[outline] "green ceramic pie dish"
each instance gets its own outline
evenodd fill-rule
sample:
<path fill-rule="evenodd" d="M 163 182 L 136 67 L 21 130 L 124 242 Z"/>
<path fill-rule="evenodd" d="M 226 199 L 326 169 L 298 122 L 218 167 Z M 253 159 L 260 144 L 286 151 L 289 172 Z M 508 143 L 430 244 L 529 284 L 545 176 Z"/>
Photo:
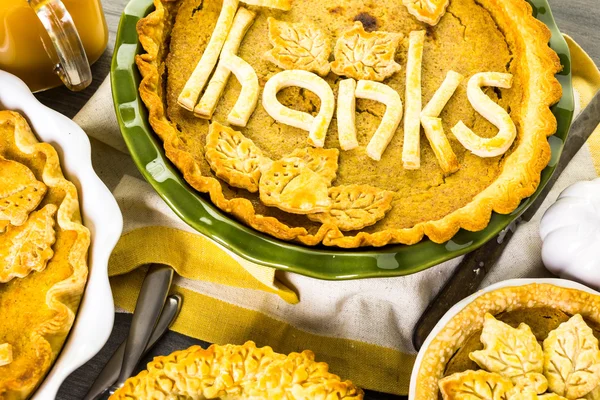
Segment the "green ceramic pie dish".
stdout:
<path fill-rule="evenodd" d="M 337 280 L 398 276 L 416 273 L 476 249 L 505 229 L 539 194 L 554 171 L 560 155 L 573 118 L 574 102 L 571 78 L 571 63 L 569 49 L 556 24 L 546 0 L 529 0 L 534 10 L 534 15 L 552 30 L 551 46 L 559 55 L 564 69 L 557 77 L 563 88 L 563 96 L 560 102 L 552 108 L 558 122 L 558 132 L 549 139 L 552 150 L 552 159 L 549 165 L 542 173 L 540 186 L 533 196 L 523 201 L 513 213 L 507 215 L 493 214 L 487 229 L 477 232 L 460 231 L 448 243 L 438 244 L 425 240 L 413 246 L 391 245 L 381 248 L 369 248 L 350 250 L 331 248 L 322 246 L 308 247 L 281 241 L 256 231 L 242 224 L 215 207 L 207 197 L 197 192 L 186 183 L 179 172 L 166 157 L 162 145 L 149 125 L 147 111 L 137 91 L 141 78 L 134 61 L 135 55 L 141 52 L 136 30 L 136 22 L 153 10 L 152 0 L 131 0 L 125 9 L 120 22 L 111 69 L 112 92 L 117 116 L 123 136 L 137 166 L 147 180 L 178 216 L 197 231 L 245 259 L 263 265 L 322 279 Z"/>

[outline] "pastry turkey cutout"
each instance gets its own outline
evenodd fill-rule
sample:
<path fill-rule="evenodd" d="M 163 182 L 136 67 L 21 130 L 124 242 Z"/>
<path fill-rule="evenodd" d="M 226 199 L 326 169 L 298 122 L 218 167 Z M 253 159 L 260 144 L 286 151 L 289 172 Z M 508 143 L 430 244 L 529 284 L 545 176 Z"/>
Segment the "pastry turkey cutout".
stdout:
<path fill-rule="evenodd" d="M 329 195 L 333 203 L 331 209 L 327 212 L 315 214 L 309 214 L 308 218 L 314 221 L 336 225 L 341 231 L 348 231 L 359 230 L 372 225 L 384 218 L 387 212 L 392 208 L 393 192 L 383 190 L 367 185 L 349 185 L 330 188 Z"/>
<path fill-rule="evenodd" d="M 329 187 L 337 175 L 338 165 L 339 151 L 335 149 L 305 148 L 300 149 L 295 149 L 288 157 L 295 157 L 301 159 L 304 163 L 304 165 L 320 175 L 328 182 Z"/>
<path fill-rule="evenodd" d="M 530 387 L 538 393 L 543 393 L 547 388 L 546 378 L 542 375 L 543 369 L 543 351 L 528 325 L 522 324 L 516 329 L 501 321 L 496 320 L 489 312 L 485 317 L 482 334 L 480 339 L 484 346 L 483 350 L 470 353 L 469 357 L 481 367 L 488 371 L 498 373 L 507 378 L 512 379 L 513 384 Z"/>
<path fill-rule="evenodd" d="M 433 26 L 437 25 L 441 18 L 446 12 L 450 0 L 402 0 L 404 5 L 406 6 L 409 12 L 418 20 Z"/>
<path fill-rule="evenodd" d="M 304 23 L 288 23 L 268 17 L 269 40 L 274 47 L 265 54 L 265 58 L 279 67 L 288 70 L 298 69 L 317 73 L 322 76 L 326 76 L 330 70 L 329 56 L 331 52 L 332 42 L 329 36 L 322 30 L 310 24 Z"/>
<path fill-rule="evenodd" d="M 205 157 L 217 177 L 226 181 L 229 185 L 247 190 L 253 193 L 258 191 L 258 187 L 261 174 L 261 168 L 268 164 L 270 160 L 263 156 L 262 152 L 253 142 L 238 131 L 215 122 L 210 127 L 209 132 L 206 138 Z"/>
<path fill-rule="evenodd" d="M 330 209 L 331 201 L 328 195 L 328 182 L 326 178 L 309 168 L 301 158 L 295 157 L 286 157 L 286 158 L 273 162 L 270 168 L 262 174 L 259 185 L 260 199 L 265 205 L 276 207 L 287 212 L 297 214 L 307 214 L 326 211 Z"/>
<path fill-rule="evenodd" d="M 468 370 L 464 372 L 454 374 L 440 380 L 439 387 L 444 400 L 507 400 L 509 397 L 509 392 L 514 388 L 511 380 L 496 373 L 491 373 L 483 370 L 475 371 Z"/>
<path fill-rule="evenodd" d="M 46 192 L 46 185 L 36 179 L 32 171 L 24 165 L 14 161 L 8 160 L 0 156 L 0 232 L 4 231 L 8 223 L 19 226 L 25 223 L 30 212 L 34 210 L 39 204 L 43 198 Z"/>
<path fill-rule="evenodd" d="M 600 385 L 600 351 L 598 345 L 598 341 L 595 337 L 591 328 L 586 324 L 581 315 L 577 314 L 550 333 L 543 343 L 544 351 L 544 370 L 551 391 L 568 399 L 576 399 L 584 396 Z"/>
<path fill-rule="evenodd" d="M 401 69 L 400 65 L 394 61 L 396 50 L 403 35 L 399 33 L 393 33 L 381 31 L 366 32 L 361 22 L 357 21 L 352 28 L 342 34 L 337 41 L 334 50 L 335 61 L 331 65 L 332 71 L 338 75 L 353 78 L 357 80 L 372 80 L 381 82 Z"/>
<path fill-rule="evenodd" d="M 325 142 L 326 135 L 335 110 L 335 99 L 333 91 L 329 85 L 324 79 L 313 73 L 301 70 L 289 70 L 280 72 L 269 79 L 264 88 L 262 104 L 267 113 L 274 119 L 279 122 L 301 129 L 309 131 L 309 144 L 315 147 L 323 147 Z M 277 93 L 284 88 L 292 86 L 296 86 L 313 92 L 319 96 L 321 103 L 320 109 L 318 115 L 314 117 L 310 114 L 291 109 L 281 104 L 277 98 Z"/>
<path fill-rule="evenodd" d="M 48 262 L 54 254 L 51 246 L 55 243 L 54 216 L 57 210 L 55 205 L 49 204 L 40 210 L 33 212 L 24 225 L 17 227 L 10 226 L 0 238 L 0 283 L 10 282 L 14 278 L 22 278 L 34 271 L 41 271 L 45 269 Z"/>

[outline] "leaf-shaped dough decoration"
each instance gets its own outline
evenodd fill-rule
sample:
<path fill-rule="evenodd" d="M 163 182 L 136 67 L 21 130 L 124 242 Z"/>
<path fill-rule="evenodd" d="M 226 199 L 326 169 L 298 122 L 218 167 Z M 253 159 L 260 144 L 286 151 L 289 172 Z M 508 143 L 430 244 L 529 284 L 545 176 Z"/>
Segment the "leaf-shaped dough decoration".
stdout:
<path fill-rule="evenodd" d="M 331 206 L 331 201 L 328 195 L 328 182 L 324 177 L 310 169 L 302 159 L 295 157 L 288 157 L 272 163 L 270 167 L 261 175 L 259 188 L 260 199 L 266 206 L 273 206 L 290 213 L 301 214 L 307 214 L 327 211 Z"/>
<path fill-rule="evenodd" d="M 326 76 L 330 72 L 329 56 L 331 52 L 332 42 L 329 36 L 322 30 L 310 24 L 304 23 L 290 23 L 279 21 L 273 18 L 268 17 L 269 39 L 274 48 L 265 53 L 265 57 L 268 61 L 272 62 L 282 69 L 291 70 L 298 69 L 317 73 L 322 76 Z"/>
<path fill-rule="evenodd" d="M 209 133 L 206 138 L 205 157 L 211 168 L 215 172 L 216 176 L 225 181 L 232 186 L 245 189 L 251 192 L 257 192 L 259 181 L 261 174 L 261 167 L 269 163 L 268 158 L 264 157 L 261 150 L 250 140 L 241 133 L 216 122 L 211 125 Z"/>
<path fill-rule="evenodd" d="M 6 159 L 0 156 L 0 232 L 4 231 L 8 221 L 12 225 L 18 226 L 22 225 L 27 219 L 29 213 L 37 207 L 43 198 L 46 192 L 46 185 L 36 179 L 32 171 L 24 165 L 20 163 Z"/>
<path fill-rule="evenodd" d="M 307 148 L 297 149 L 292 152 L 288 157 L 296 157 L 301 159 L 308 168 L 322 176 L 327 180 L 329 187 L 336 177 L 338 166 L 339 150 L 335 149 L 328 149 L 308 147 Z"/>
<path fill-rule="evenodd" d="M 0 366 L 4 366 L 9 364 L 13 362 L 13 357 L 12 346 L 8 343 L 2 343 L 4 344 L 0 344 Z"/>
<path fill-rule="evenodd" d="M 486 400 L 508 400 L 508 393 L 513 387 L 512 381 L 498 374 L 488 372 L 483 370 L 475 371 L 468 370 L 464 372 L 451 375 L 440 380 L 439 387 L 444 400 L 475 400 L 479 399 Z"/>
<path fill-rule="evenodd" d="M 400 70 L 401 66 L 394 60 L 397 47 L 403 35 L 399 33 L 393 33 L 380 31 L 366 32 L 361 22 L 357 21 L 351 29 L 343 33 L 337 41 L 334 51 L 335 60 L 331 65 L 332 71 L 338 75 L 350 77 L 359 80 L 367 80 L 382 81 Z"/>
<path fill-rule="evenodd" d="M 450 1 L 451 0 L 402 0 L 403 4 L 407 7 L 408 11 L 420 21 L 433 26 L 437 25 L 437 24 L 445 13 Z"/>
<path fill-rule="evenodd" d="M 367 185 L 350 185 L 346 186 L 333 187 L 328 191 L 333 203 L 330 211 L 322 213 L 308 215 L 309 219 L 323 223 L 328 223 L 336 225 L 341 231 L 349 231 L 358 230 L 371 225 L 384 218 L 386 213 L 392 208 L 393 192 L 382 190 L 378 188 Z"/>
<path fill-rule="evenodd" d="M 581 315 L 577 314 L 550 333 L 543 343 L 544 351 L 544 373 L 548 380 L 550 391 L 570 399 L 576 399 L 589 393 L 600 384 L 600 351 L 598 345 L 598 341 L 594 336 L 592 329 L 586 324 Z"/>
<path fill-rule="evenodd" d="M 10 226 L 5 233 L 0 236 L 0 282 L 5 283 L 15 278 L 23 278 L 33 271 L 42 271 L 54 254 L 51 246 L 55 243 L 54 216 L 58 208 L 51 203 L 41 209 L 32 213 L 24 225 L 17 227 Z"/>
<path fill-rule="evenodd" d="M 543 373 L 543 351 L 528 325 L 522 324 L 516 329 L 496 319 L 488 312 L 485 317 L 481 340 L 484 346 L 484 350 L 473 352 L 468 356 L 481 367 L 491 372 L 496 372 L 507 378 L 518 378 L 530 373 Z"/>

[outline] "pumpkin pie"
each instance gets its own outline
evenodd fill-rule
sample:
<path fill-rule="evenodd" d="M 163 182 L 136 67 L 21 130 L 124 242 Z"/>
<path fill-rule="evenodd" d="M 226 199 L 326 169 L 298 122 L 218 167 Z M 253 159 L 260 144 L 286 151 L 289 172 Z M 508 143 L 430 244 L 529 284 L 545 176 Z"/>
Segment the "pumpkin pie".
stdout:
<path fill-rule="evenodd" d="M 328 364 L 321 362 L 316 362 L 314 354 L 310 351 L 285 355 L 275 353 L 271 347 L 258 348 L 253 342 L 248 342 L 243 345 L 212 345 L 206 349 L 197 346 L 165 356 L 157 357 L 137 376 L 127 380 L 122 388 L 116 391 L 109 400 L 128 399 L 182 398 L 265 399 L 324 399 L 363 400 L 363 391 L 355 386 L 349 381 L 343 381 L 337 376 L 328 371 Z"/>
<path fill-rule="evenodd" d="M 321 244 L 347 248 L 417 243 L 425 237 L 439 243 L 449 240 L 461 228 L 475 232 L 486 228 L 492 212 L 511 213 L 525 197 L 532 195 L 551 156 L 547 137 L 556 131 L 557 122 L 549 108 L 561 98 L 561 87 L 554 75 L 562 69 L 558 56 L 549 47 L 550 30 L 532 16 L 532 9 L 525 0 L 347 0 L 154 0 L 155 9 L 136 26 L 144 52 L 135 58 L 143 79 L 138 89 L 149 111 L 149 122 L 164 144 L 166 154 L 194 189 L 207 195 L 216 206 L 253 228 L 278 238 L 311 246 Z M 334 175 L 326 177 L 296 154 L 310 151 L 336 151 Z"/>
<path fill-rule="evenodd" d="M 600 391 L 600 349 L 598 343 L 600 336 L 600 296 L 579 290 L 561 287 L 550 284 L 530 284 L 522 286 L 507 287 L 486 293 L 477 298 L 447 322 L 423 350 L 423 358 L 416 371 L 416 384 L 412 395 L 415 400 L 436 400 L 441 395 L 444 400 L 485 398 L 490 399 L 593 399 Z"/>
<path fill-rule="evenodd" d="M 0 111 L 0 356 L 0 399 L 25 399 L 37 388 L 55 360 L 71 328 L 87 278 L 87 253 L 90 242 L 90 232 L 82 225 L 77 191 L 74 185 L 64 178 L 56 151 L 50 144 L 38 142 L 24 118 L 16 112 Z"/>

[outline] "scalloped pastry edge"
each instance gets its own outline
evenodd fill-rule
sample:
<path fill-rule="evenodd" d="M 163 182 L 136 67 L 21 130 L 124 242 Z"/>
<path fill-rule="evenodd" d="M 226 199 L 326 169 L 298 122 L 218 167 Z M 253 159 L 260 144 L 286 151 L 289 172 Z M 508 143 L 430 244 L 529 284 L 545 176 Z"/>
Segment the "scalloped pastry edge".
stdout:
<path fill-rule="evenodd" d="M 64 341 L 72 326 L 76 315 L 72 309 L 76 309 L 84 290 L 88 273 L 87 256 L 91 239 L 89 230 L 82 225 L 78 193 L 75 185 L 64 177 L 57 152 L 50 144 L 39 142 L 24 117 L 14 111 L 0 111 L 0 121 L 12 120 L 15 126 L 15 142 L 18 149 L 26 154 L 42 153 L 47 158 L 43 171 L 43 182 L 50 188 L 60 188 L 65 192 L 65 196 L 57 211 L 57 223 L 63 231 L 73 231 L 77 233 L 77 238 L 74 242 L 68 257 L 70 265 L 73 269 L 72 275 L 49 288 L 46 297 L 46 305 L 56 313 L 53 317 L 34 329 L 31 335 L 32 345 L 39 351 L 47 354 L 43 364 L 39 367 L 40 375 L 35 377 L 28 383 L 16 382 L 12 385 L 8 381 L 4 395 L 9 397 L 13 394 L 26 397 L 40 384 L 42 379 L 61 349 Z M 56 337 L 61 337 L 60 346 L 52 346 L 50 339 L 54 342 Z"/>
<path fill-rule="evenodd" d="M 161 96 L 162 75 L 159 71 L 164 51 L 161 47 L 170 33 L 169 16 L 174 0 L 154 0 L 155 11 L 139 21 L 137 27 L 139 38 L 146 53 L 136 56 L 136 62 L 143 78 L 139 87 L 140 94 L 149 111 L 149 121 L 155 132 L 163 140 L 166 155 L 179 169 L 188 183 L 200 192 L 209 194 L 211 200 L 216 206 L 257 230 L 287 241 L 295 241 L 311 246 L 319 244 L 348 248 L 367 246 L 377 247 L 397 243 L 409 245 L 419 243 L 426 234 L 433 242 L 442 243 L 452 238 L 461 228 L 471 231 L 480 231 L 488 225 L 493 211 L 502 214 L 508 214 L 517 208 L 521 200 L 532 195 L 539 185 L 541 172 L 547 165 L 550 159 L 550 147 L 546 138 L 556 132 L 557 121 L 549 108 L 562 98 L 562 87 L 554 75 L 562 70 L 559 56 L 547 45 L 552 34 L 545 25 L 533 17 L 531 6 L 523 0 L 482 0 L 481 5 L 489 11 L 504 34 L 516 57 L 521 59 L 521 76 L 530 77 L 524 93 L 523 108 L 519 121 L 522 126 L 519 147 L 505 159 L 502 174 L 487 188 L 476 196 L 470 203 L 438 220 L 422 222 L 410 228 L 385 230 L 373 233 L 361 232 L 353 236 L 346 236 L 333 224 L 323 224 L 315 234 L 309 234 L 304 227 L 291 227 L 274 218 L 257 214 L 251 202 L 243 198 L 225 199 L 221 184 L 215 177 L 203 176 L 190 153 L 177 148 L 177 128 L 167 118 Z"/>

